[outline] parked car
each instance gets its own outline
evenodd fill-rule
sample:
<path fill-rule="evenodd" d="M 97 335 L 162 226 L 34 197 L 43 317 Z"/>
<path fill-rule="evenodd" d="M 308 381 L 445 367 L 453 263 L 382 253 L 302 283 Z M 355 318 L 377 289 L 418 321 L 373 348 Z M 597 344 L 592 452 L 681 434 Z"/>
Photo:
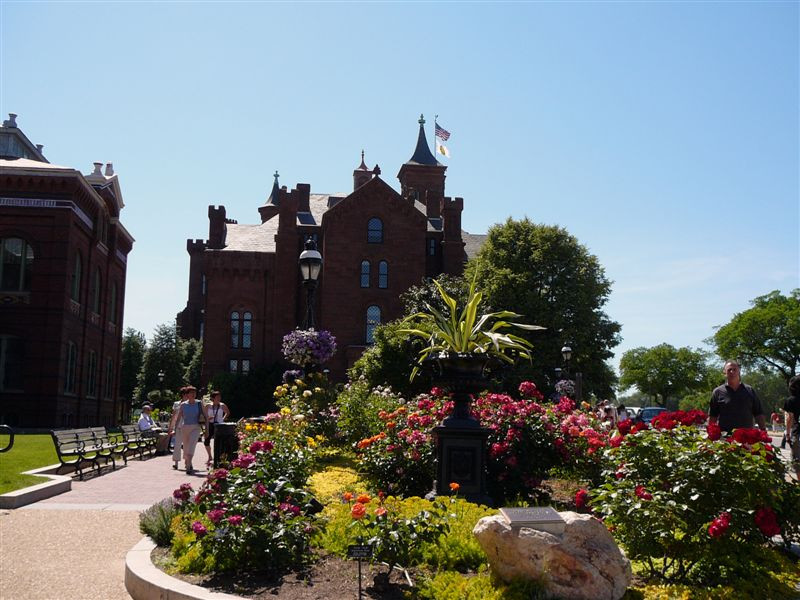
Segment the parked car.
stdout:
<path fill-rule="evenodd" d="M 662 407 L 644 407 L 639 411 L 634 420 L 638 422 L 650 423 L 654 417 L 663 412 L 667 412 L 667 409 Z"/>

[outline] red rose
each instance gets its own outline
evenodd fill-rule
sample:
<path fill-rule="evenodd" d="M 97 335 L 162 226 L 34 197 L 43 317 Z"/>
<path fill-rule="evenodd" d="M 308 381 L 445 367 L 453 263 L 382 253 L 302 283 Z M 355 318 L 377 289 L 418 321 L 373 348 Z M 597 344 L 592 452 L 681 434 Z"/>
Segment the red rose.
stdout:
<path fill-rule="evenodd" d="M 635 495 L 641 499 L 646 500 L 652 500 L 653 497 L 651 493 L 647 492 L 644 486 L 640 485 L 635 487 Z"/>
<path fill-rule="evenodd" d="M 582 509 L 586 507 L 588 503 L 588 491 L 584 489 L 581 489 L 576 492 L 575 497 L 575 504 L 578 509 Z"/>
<path fill-rule="evenodd" d="M 709 423 L 706 428 L 706 430 L 709 440 L 715 441 L 721 439 L 721 429 L 718 424 L 714 423 Z"/>

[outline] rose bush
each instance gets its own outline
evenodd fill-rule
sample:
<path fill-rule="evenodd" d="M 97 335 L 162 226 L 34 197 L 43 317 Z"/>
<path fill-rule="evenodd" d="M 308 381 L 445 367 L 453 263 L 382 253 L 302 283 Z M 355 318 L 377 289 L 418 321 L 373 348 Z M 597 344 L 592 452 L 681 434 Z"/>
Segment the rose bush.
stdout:
<path fill-rule="evenodd" d="M 652 430 L 631 428 L 629 423 L 620 423 L 620 432 L 603 454 L 609 466 L 604 472 L 605 482 L 590 494 L 590 506 L 599 513 L 632 559 L 643 561 L 650 576 L 675 581 L 693 581 L 710 584 L 735 574 L 744 576 L 764 567 L 755 559 L 761 546 L 776 534 L 782 533 L 785 539 L 795 538 L 800 515 L 797 511 L 798 487 L 786 481 L 784 465 L 777 459 L 765 431 L 741 429 L 728 438 L 722 438 L 715 427 L 701 428 L 707 416 L 701 411 L 661 413 L 654 421 Z"/>
<path fill-rule="evenodd" d="M 381 432 L 356 442 L 355 448 L 365 475 L 376 487 L 395 495 L 423 495 L 432 489 L 435 453 L 431 431 L 452 409 L 453 402 L 437 389 L 434 394 L 421 395 L 411 402 L 399 406 L 390 412 L 381 409 L 377 415 L 382 424 Z"/>
<path fill-rule="evenodd" d="M 337 395 L 336 387 L 331 383 L 326 373 L 315 372 L 305 373 L 296 370 L 284 372 L 284 383 L 276 387 L 273 396 L 278 407 L 289 409 L 294 416 L 302 415 L 305 419 L 307 428 L 306 433 L 310 435 L 322 435 L 328 439 L 334 439 L 338 434 L 338 427 L 339 411 L 335 403 Z"/>

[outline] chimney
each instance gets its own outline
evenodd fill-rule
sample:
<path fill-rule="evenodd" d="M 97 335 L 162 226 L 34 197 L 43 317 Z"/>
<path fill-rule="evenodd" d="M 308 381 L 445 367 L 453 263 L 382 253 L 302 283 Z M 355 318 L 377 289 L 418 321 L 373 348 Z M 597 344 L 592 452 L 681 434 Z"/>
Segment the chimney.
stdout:
<path fill-rule="evenodd" d="M 105 175 L 106 177 L 110 177 L 114 175 L 113 163 L 109 162 L 110 163 L 106 163 L 105 170 Z"/>
<path fill-rule="evenodd" d="M 43 144 L 36 144 L 36 147 L 40 154 L 41 153 L 43 152 Z"/>
<path fill-rule="evenodd" d="M 3 127 L 16 128 L 18 127 L 16 121 L 17 114 L 13 113 L 9 113 L 9 119 L 4 121 L 3 123 Z"/>
<path fill-rule="evenodd" d="M 91 176 L 102 176 L 102 169 L 103 163 L 101 162 L 95 162 L 93 163 L 94 167 L 94 170 Z"/>

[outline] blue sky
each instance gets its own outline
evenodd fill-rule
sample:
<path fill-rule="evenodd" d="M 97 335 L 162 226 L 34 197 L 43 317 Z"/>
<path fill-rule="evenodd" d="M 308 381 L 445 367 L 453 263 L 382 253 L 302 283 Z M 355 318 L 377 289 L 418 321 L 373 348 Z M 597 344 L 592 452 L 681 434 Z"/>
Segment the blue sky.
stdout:
<path fill-rule="evenodd" d="M 419 113 L 425 113 L 431 142 L 433 115 L 450 131 L 447 194 L 465 197 L 463 228 L 478 234 L 510 216 L 564 226 L 599 258 L 614 286 L 606 312 L 623 326 L 615 364 L 626 349 L 663 343 L 696 347 L 759 294 L 800 287 L 799 14 L 797 2 L 549 3 L 37 3 L 0 2 L 0 113 L 16 112 L 22 129 L 53 163 L 91 171 L 92 161 L 111 161 L 119 173 L 126 205 L 121 219 L 137 241 L 129 260 L 125 323 L 150 335 L 155 325 L 169 321 L 185 305 L 188 279 L 187 238 L 207 238 L 207 206 L 224 204 L 231 219 L 255 224 L 277 168 L 283 186 L 310 182 L 313 193 L 349 192 L 362 147 L 369 165 L 380 164 L 384 179 L 397 189 L 396 170 L 413 154 Z"/>

